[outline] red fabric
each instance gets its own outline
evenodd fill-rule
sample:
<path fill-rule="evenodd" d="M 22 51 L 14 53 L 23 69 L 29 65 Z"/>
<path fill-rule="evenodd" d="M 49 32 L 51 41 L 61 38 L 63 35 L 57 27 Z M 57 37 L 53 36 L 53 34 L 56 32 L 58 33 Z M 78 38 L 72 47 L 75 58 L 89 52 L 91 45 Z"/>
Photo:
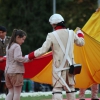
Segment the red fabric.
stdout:
<path fill-rule="evenodd" d="M 31 52 L 30 54 L 29 52 L 28 58 L 31 60 L 35 58 L 34 53 L 35 52 Z"/>
<path fill-rule="evenodd" d="M 76 34 L 79 36 L 77 37 L 81 37 L 84 38 L 84 35 L 81 33 Z"/>
<path fill-rule="evenodd" d="M 26 63 L 24 63 L 25 68 L 25 72 L 24 77 L 27 78 L 32 78 L 36 75 L 40 73 L 38 72 L 40 72 L 48 65 L 46 64 L 50 64 L 49 63 L 52 59 L 52 53 L 51 52 L 47 54 L 40 57 L 36 58 L 30 62 Z M 52 66 L 51 65 L 51 67 L 52 67 Z"/>
<path fill-rule="evenodd" d="M 90 98 L 85 98 L 85 100 L 93 100 Z M 81 100 L 77 98 L 76 100 Z M 65 100 L 67 99 L 62 99 Z M 96 100 L 95 98 L 94 100 Z M 99 99 L 100 99 L 100 98 L 99 97 Z"/>
<path fill-rule="evenodd" d="M 61 29 L 65 29 L 65 28 L 61 26 L 57 26 L 56 25 L 55 30 Z"/>
<path fill-rule="evenodd" d="M 49 53 L 42 56 L 36 58 L 30 62 L 24 63 L 25 69 L 24 78 L 32 78 L 44 69 L 47 65 L 48 63 L 49 65 L 49 63 L 52 59 L 52 52 L 49 52 Z M 6 57 L 5 60 L 1 62 L 0 63 L 0 70 L 5 70 L 6 62 Z M 51 67 L 52 67 L 52 66 L 51 65 Z"/>
<path fill-rule="evenodd" d="M 0 62 L 0 70 L 4 70 L 6 65 L 6 57 L 4 57 L 4 60 Z"/>
<path fill-rule="evenodd" d="M 85 100 L 91 100 L 91 98 L 85 98 Z M 80 100 L 78 98 L 75 100 Z M 51 100 L 53 99 L 49 99 L 47 100 Z M 67 99 L 62 99 L 65 100 Z M 95 98 L 94 100 L 96 100 Z M 100 99 L 100 98 L 99 97 L 99 99 Z"/>

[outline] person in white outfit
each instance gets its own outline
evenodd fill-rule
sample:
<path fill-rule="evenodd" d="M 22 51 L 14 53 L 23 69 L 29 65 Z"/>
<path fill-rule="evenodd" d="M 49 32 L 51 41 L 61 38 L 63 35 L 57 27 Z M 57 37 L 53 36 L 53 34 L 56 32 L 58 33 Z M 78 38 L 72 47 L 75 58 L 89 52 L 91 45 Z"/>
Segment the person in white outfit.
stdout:
<path fill-rule="evenodd" d="M 93 84 L 91 87 L 91 100 L 99 100 L 98 94 L 99 90 L 99 84 Z M 85 93 L 86 89 L 80 89 L 79 92 L 79 99 L 81 100 L 85 100 Z"/>
<path fill-rule="evenodd" d="M 36 57 L 40 56 L 44 54 L 51 48 L 52 50 L 53 60 L 52 69 L 52 83 L 53 87 L 52 94 L 52 100 L 63 100 L 62 94 L 62 90 L 65 89 L 66 91 L 67 96 L 67 100 L 76 100 L 75 97 L 75 90 L 74 86 L 75 84 L 74 75 L 69 73 L 69 70 L 64 70 L 68 68 L 69 68 L 70 64 L 75 61 L 73 61 L 73 53 L 74 43 L 78 46 L 83 46 L 84 44 L 84 35 L 82 31 L 80 30 L 79 29 L 75 35 L 75 32 L 72 30 L 66 29 L 65 25 L 64 24 L 64 18 L 59 14 L 53 14 L 49 19 L 49 21 L 51 25 L 54 29 L 54 31 L 47 34 L 46 40 L 43 44 L 41 48 L 38 49 L 33 52 L 29 53 L 28 57 L 29 57 L 30 60 L 34 59 Z M 59 40 L 62 44 L 62 45 L 59 44 Z M 58 38 L 55 37 L 57 36 Z M 62 47 L 63 45 L 63 49 Z"/>

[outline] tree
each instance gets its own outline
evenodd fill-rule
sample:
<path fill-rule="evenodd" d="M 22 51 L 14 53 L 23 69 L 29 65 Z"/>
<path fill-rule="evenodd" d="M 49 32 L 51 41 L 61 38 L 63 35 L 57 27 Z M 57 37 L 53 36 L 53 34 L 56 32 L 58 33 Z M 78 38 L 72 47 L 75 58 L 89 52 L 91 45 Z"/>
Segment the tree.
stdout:
<path fill-rule="evenodd" d="M 48 21 L 50 16 L 51 16 L 53 12 L 52 13 L 53 4 L 52 6 L 53 1 L 51 0 L 0 0 L 0 24 L 6 26 L 8 30 L 8 35 L 11 35 L 13 29 L 16 28 L 21 29 L 27 32 L 27 38 L 25 42 L 22 46 L 23 54 L 27 54 L 32 51 L 36 49 L 42 45 L 42 44 L 45 40 L 47 34 L 52 31 L 52 28 Z M 72 29 L 74 29 L 78 26 L 82 28 L 90 17 L 93 12 L 95 12 L 96 7 L 97 9 L 97 4 L 96 0 L 62 0 L 56 0 L 56 7 L 57 13 L 60 13 L 64 18 L 66 23 L 66 27 L 68 27 Z"/>

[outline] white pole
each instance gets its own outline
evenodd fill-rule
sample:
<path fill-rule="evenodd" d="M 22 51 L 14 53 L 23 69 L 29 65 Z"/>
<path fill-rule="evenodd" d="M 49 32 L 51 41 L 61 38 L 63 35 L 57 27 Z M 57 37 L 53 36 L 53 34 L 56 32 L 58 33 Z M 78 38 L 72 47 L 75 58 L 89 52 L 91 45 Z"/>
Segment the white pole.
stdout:
<path fill-rule="evenodd" d="M 100 0 L 98 0 L 98 8 L 100 8 Z"/>
<path fill-rule="evenodd" d="M 57 13 L 56 12 L 56 0 L 53 0 L 53 14 Z"/>

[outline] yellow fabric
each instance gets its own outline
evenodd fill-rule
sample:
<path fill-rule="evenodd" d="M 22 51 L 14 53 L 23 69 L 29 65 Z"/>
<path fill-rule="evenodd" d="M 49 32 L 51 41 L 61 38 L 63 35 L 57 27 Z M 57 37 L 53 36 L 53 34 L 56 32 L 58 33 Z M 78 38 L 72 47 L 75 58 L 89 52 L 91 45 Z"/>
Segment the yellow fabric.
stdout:
<path fill-rule="evenodd" d="M 85 35 L 85 42 L 86 42 L 84 47 L 80 48 L 75 46 L 75 52 L 74 50 L 75 56 L 75 60 L 78 64 L 78 62 L 82 64 L 82 70 L 81 74 L 77 75 L 76 76 L 76 87 L 84 88 L 88 88 L 90 86 L 95 83 L 100 83 L 100 67 L 99 63 L 100 59 L 99 61 L 100 57 L 100 11 L 98 12 L 93 13 L 89 20 L 88 21 L 82 29 L 84 31 Z"/>
<path fill-rule="evenodd" d="M 89 20 L 88 21 L 84 26 L 82 29 L 85 33 L 86 31 L 86 35 L 87 34 L 95 39 L 100 42 L 100 11 L 93 13 Z"/>
<path fill-rule="evenodd" d="M 91 86 L 92 84 L 97 83 L 100 81 L 100 80 L 98 76 L 100 75 L 98 75 L 100 72 L 99 73 L 100 67 L 97 66 L 99 66 L 99 62 L 100 52 L 99 54 L 100 47 L 99 43 L 87 35 L 85 33 L 85 42 L 86 42 L 84 46 L 82 47 L 75 46 L 74 52 L 75 60 L 76 63 L 80 63 L 82 64 L 82 68 L 81 73 L 76 75 L 75 77 L 76 79 L 76 83 L 75 87 L 80 88 L 87 88 Z"/>
<path fill-rule="evenodd" d="M 52 84 L 52 59 L 47 66 L 39 73 L 30 80 L 32 80 L 36 82 L 50 84 Z"/>
<path fill-rule="evenodd" d="M 82 64 L 82 68 L 81 73 L 75 76 L 76 82 L 76 83 L 75 87 L 80 88 L 87 88 L 91 86 L 92 84 L 96 83 L 100 83 L 100 67 L 99 63 L 100 55 L 100 11 L 98 12 L 93 13 L 93 14 L 88 21 L 84 26 L 82 29 L 85 33 L 84 35 L 85 41 L 85 45 L 82 47 L 75 46 L 74 51 L 75 56 L 74 54 L 75 61 L 76 63 L 80 63 Z M 42 83 L 46 83 L 51 84 L 52 82 L 52 60 L 39 74 L 32 78 L 32 80 Z"/>

